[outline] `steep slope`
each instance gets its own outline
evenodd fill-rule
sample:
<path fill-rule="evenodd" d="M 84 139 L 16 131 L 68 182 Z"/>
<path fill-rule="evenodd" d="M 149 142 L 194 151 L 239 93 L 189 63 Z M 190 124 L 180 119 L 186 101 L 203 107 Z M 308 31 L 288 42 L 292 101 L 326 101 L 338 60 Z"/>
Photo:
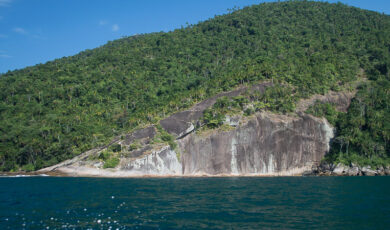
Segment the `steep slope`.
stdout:
<path fill-rule="evenodd" d="M 258 92 L 263 95 L 268 87 L 272 87 L 268 82 L 250 87 L 242 87 L 235 90 L 219 94 L 196 105 L 187 110 L 176 113 L 161 121 L 162 127 L 153 125 L 130 133 L 123 138 L 114 140 L 110 146 L 93 150 L 57 165 L 40 170 L 39 173 L 45 173 L 57 175 L 121 177 L 136 176 L 217 176 L 223 175 L 244 176 L 267 175 L 299 175 L 315 167 L 329 150 L 329 140 L 334 136 L 333 129 L 324 118 L 320 119 L 303 113 L 286 115 L 275 114 L 267 111 L 259 111 L 250 115 L 238 110 L 225 117 L 224 124 L 217 129 L 209 129 L 200 116 L 195 116 L 211 108 L 227 98 L 233 99 Z M 176 137 L 177 146 L 172 146 L 160 141 L 158 135 L 161 130 L 165 130 Z M 339 93 L 337 98 L 335 94 L 324 95 L 328 102 L 335 103 L 349 101 L 350 97 L 344 97 L 345 93 Z M 118 158 L 117 164 L 109 167 L 105 167 L 109 159 Z M 117 151 L 110 151 L 114 145 L 120 146 Z M 246 105 L 252 105 L 253 101 L 248 101 Z M 344 110 L 349 103 L 339 109 Z M 110 155 L 107 159 L 103 159 L 105 155 Z"/>
<path fill-rule="evenodd" d="M 315 94 L 324 94 L 330 90 L 340 91 L 347 83 L 356 80 L 356 74 L 362 67 L 370 81 L 359 96 L 367 101 L 370 97 L 364 96 L 379 87 L 381 94 L 374 97 L 375 103 L 365 103 L 364 110 L 369 111 L 379 111 L 373 115 L 375 119 L 365 117 L 366 113 L 353 113 L 345 116 L 353 116 L 358 120 L 367 119 L 356 127 L 340 120 L 336 128 L 348 130 L 345 126 L 358 131 L 351 145 L 356 145 L 354 154 L 368 159 L 374 155 L 382 159 L 389 157 L 389 120 L 374 123 L 389 114 L 388 99 L 390 32 L 390 17 L 340 4 L 304 1 L 269 3 L 252 6 L 194 25 L 167 33 L 157 33 L 134 36 L 117 40 L 96 49 L 88 50 L 77 55 L 1 75 L 0 80 L 0 170 L 33 170 L 48 166 L 73 157 L 93 148 L 107 144 L 114 137 L 135 129 L 157 123 L 170 114 L 187 108 L 200 101 L 241 85 L 249 85 L 266 80 L 278 84 L 258 99 L 263 109 L 285 113 L 294 112 L 296 100 Z M 219 115 L 206 110 L 204 119 L 210 128 L 219 125 Z M 375 134 L 375 139 L 370 139 L 361 149 L 358 144 L 361 136 Z M 174 145 L 173 138 L 161 132 L 162 139 Z M 339 161 L 339 151 L 332 151 L 332 161 Z M 341 145 L 340 152 L 351 153 Z M 358 106 L 361 100 L 351 103 Z"/>

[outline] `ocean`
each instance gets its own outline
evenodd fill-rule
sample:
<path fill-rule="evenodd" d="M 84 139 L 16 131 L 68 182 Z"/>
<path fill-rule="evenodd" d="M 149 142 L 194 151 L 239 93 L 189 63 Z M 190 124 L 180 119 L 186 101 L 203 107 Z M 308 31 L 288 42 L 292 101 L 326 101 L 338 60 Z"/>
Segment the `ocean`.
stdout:
<path fill-rule="evenodd" d="M 270 177 L 164 178 L 83 178 L 61 177 L 1 177 L 0 182 L 0 229 L 390 229 L 390 177 Z"/>

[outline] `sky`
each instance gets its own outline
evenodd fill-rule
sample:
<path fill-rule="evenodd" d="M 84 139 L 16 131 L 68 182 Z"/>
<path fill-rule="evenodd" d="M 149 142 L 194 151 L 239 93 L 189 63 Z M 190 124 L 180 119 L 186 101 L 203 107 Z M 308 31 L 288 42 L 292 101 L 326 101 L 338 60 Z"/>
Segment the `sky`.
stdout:
<path fill-rule="evenodd" d="M 127 0 L 0 0 L 0 73 L 22 68 L 56 59 L 61 57 L 74 55 L 84 50 L 98 47 L 123 36 L 129 36 L 137 34 L 163 31 L 167 32 L 188 24 L 194 24 L 206 20 L 215 16 L 228 13 L 228 9 L 236 7 L 242 8 L 251 5 L 270 1 L 258 0 Z M 343 3 L 365 9 L 376 11 L 390 15 L 390 0 L 339 0 Z M 331 0 L 327 2 L 338 2 Z"/>

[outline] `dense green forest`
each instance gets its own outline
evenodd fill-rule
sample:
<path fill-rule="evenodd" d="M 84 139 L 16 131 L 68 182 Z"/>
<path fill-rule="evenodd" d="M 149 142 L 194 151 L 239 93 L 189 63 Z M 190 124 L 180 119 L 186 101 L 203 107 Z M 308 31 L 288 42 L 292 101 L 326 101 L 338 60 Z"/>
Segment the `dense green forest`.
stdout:
<path fill-rule="evenodd" d="M 329 90 L 340 91 L 346 83 L 356 80 L 357 71 L 363 69 L 368 79 L 367 83 L 360 87 L 348 113 L 332 113 L 332 105 L 312 109 L 317 115 L 332 116 L 337 131 L 328 160 L 333 161 L 385 162 L 390 155 L 390 122 L 389 118 L 390 88 L 390 16 L 343 5 L 318 2 L 293 1 L 287 2 L 264 3 L 239 10 L 193 25 L 166 33 L 161 32 L 128 37 L 113 41 L 93 50 L 87 50 L 76 55 L 0 75 L 0 171 L 9 171 L 38 169 L 72 157 L 92 148 L 106 143 L 115 136 L 144 125 L 154 123 L 170 114 L 218 93 L 238 86 L 267 80 L 276 81 L 288 86 L 289 91 L 281 90 L 271 90 L 267 102 L 271 109 L 286 113 L 292 110 L 297 99 L 306 98 L 313 94 L 324 94 Z"/>

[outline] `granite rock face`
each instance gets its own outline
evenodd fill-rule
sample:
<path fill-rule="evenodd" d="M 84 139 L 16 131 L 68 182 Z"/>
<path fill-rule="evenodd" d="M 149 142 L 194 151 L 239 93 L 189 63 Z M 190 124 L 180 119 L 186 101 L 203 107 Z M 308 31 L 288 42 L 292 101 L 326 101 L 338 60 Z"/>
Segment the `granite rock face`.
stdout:
<path fill-rule="evenodd" d="M 156 130 L 154 126 L 150 126 L 142 129 L 139 129 L 131 133 L 127 134 L 121 142 L 121 145 L 129 145 L 137 141 L 141 144 L 148 144 L 151 138 L 152 139 L 156 134 Z"/>
<path fill-rule="evenodd" d="M 293 117 L 282 115 L 278 115 L 266 112 L 262 112 L 257 114 L 244 124 L 231 131 L 221 132 L 216 132 L 206 136 L 199 135 L 193 133 L 178 141 L 180 147 L 183 170 L 183 175 L 200 175 L 204 174 L 211 175 L 227 174 L 238 175 L 287 175 L 300 174 L 313 164 L 318 163 L 329 149 L 329 141 L 333 136 L 333 132 L 332 128 L 325 119 L 320 119 L 307 115 Z"/>
<path fill-rule="evenodd" d="M 171 150 L 169 146 L 164 146 L 162 148 L 136 159 L 122 159 L 120 167 L 120 170 L 130 172 L 135 175 L 182 175 L 182 167 L 176 155 L 175 151 Z"/>
<path fill-rule="evenodd" d="M 273 83 L 267 82 L 265 83 L 257 84 L 250 87 L 242 87 L 232 91 L 226 92 L 221 93 L 215 96 L 205 100 L 197 104 L 191 108 L 187 110 L 180 112 L 174 114 L 160 121 L 160 125 L 169 133 L 173 135 L 178 139 L 183 137 L 194 130 L 195 126 L 199 120 L 203 115 L 204 110 L 214 105 L 218 98 L 223 97 L 234 97 L 239 95 L 249 90 L 264 93 L 267 87 L 272 86 Z"/>
<path fill-rule="evenodd" d="M 97 176 L 116 176 L 120 177 L 137 176 L 200 176 L 237 175 L 241 176 L 266 175 L 309 175 L 313 174 L 346 175 L 371 175 L 375 174 L 370 168 L 363 169 L 341 165 L 319 165 L 320 161 L 329 150 L 329 143 L 333 135 L 333 129 L 324 118 L 317 118 L 304 113 L 305 109 L 314 103 L 335 103 L 340 111 L 345 111 L 353 94 L 349 93 L 336 93 L 332 92 L 328 95 L 318 95 L 302 101 L 297 105 L 298 109 L 295 114 L 281 115 L 265 111 L 255 113 L 249 117 L 239 114 L 226 116 L 224 122 L 225 129 L 203 130 L 196 130 L 205 109 L 210 108 L 221 96 L 232 97 L 237 96 L 250 90 L 263 93 L 272 83 L 263 83 L 249 87 L 242 87 L 232 91 L 219 94 L 196 105 L 187 110 L 176 113 L 160 121 L 161 127 L 176 138 L 177 148 L 173 149 L 167 144 L 156 141 L 158 137 L 158 131 L 154 125 L 137 130 L 123 136 L 115 138 L 109 145 L 89 151 L 70 160 L 40 171 L 41 172 L 60 172 L 70 175 Z M 120 159 L 119 165 L 112 169 L 104 169 L 102 162 L 97 157 L 103 151 L 113 144 L 120 144 L 122 151 L 117 155 Z M 388 169 L 384 168 L 380 171 L 384 174 L 388 173 Z"/>
<path fill-rule="evenodd" d="M 347 112 L 347 110 L 350 104 L 351 100 L 355 95 L 356 92 L 352 91 L 353 92 L 336 92 L 330 91 L 328 94 L 324 95 L 315 95 L 308 99 L 304 99 L 300 101 L 296 108 L 297 113 L 298 112 L 303 112 L 316 103 L 327 103 L 334 104 L 337 110 L 343 112 Z"/>

